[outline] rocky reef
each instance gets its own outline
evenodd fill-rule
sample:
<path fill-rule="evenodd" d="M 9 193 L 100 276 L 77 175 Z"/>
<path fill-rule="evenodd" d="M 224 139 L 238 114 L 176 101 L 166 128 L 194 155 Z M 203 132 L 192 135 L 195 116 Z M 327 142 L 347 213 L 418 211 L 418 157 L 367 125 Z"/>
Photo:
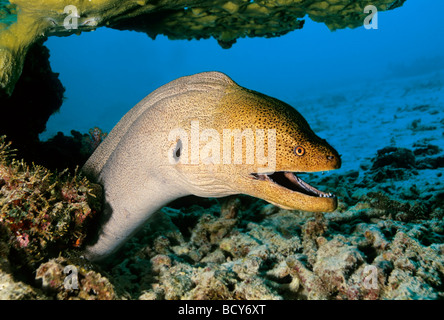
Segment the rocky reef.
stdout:
<path fill-rule="evenodd" d="M 76 174 L 58 173 L 39 166 L 29 166 L 22 161 L 14 160 L 13 152 L 4 138 L 0 139 L 0 289 L 0 299 L 286 299 L 444 299 L 444 146 L 443 142 L 444 116 L 444 87 L 442 77 L 426 77 L 383 83 L 385 89 L 373 90 L 385 98 L 362 95 L 360 88 L 355 92 L 347 88 L 348 96 L 326 96 L 315 102 L 304 104 L 311 107 L 315 130 L 341 146 L 345 167 L 336 172 L 303 176 L 304 180 L 322 189 L 334 192 L 340 198 L 337 211 L 326 214 L 284 210 L 260 200 L 241 195 L 216 200 L 191 197 L 179 199 L 155 214 L 139 233 L 105 263 L 98 265 L 89 262 L 81 257 L 82 244 L 88 242 L 89 228 L 100 213 L 101 188 Z M 77 134 L 75 140 L 87 142 L 93 149 L 103 138 L 103 133 L 96 127 L 88 136 Z M 361 120 L 340 121 L 342 112 Z M 350 136 L 350 132 L 360 136 L 359 145 Z M 333 105 L 337 118 L 325 111 Z M 389 130 L 381 130 L 381 123 L 390 123 Z M 394 106 L 392 111 L 387 112 L 387 105 Z M 353 129 L 357 121 L 361 129 Z"/>
<path fill-rule="evenodd" d="M 444 192 L 433 191 L 441 183 L 436 179 L 429 190 L 433 195 L 425 194 L 419 201 L 416 194 L 406 192 L 404 199 L 398 199 L 396 195 L 381 191 L 375 182 L 374 188 L 345 197 L 339 210 L 326 215 L 279 209 L 272 205 L 246 196 L 238 196 L 203 202 L 194 198 L 183 199 L 163 209 L 147 224 L 145 228 L 102 268 L 68 257 L 48 260 L 39 265 L 36 272 L 37 284 L 30 285 L 19 281 L 10 281 L 16 295 L 9 298 L 44 299 L 52 298 L 63 299 L 257 299 L 442 299 L 444 284 L 444 231 L 443 212 Z M 331 175 L 323 182 L 331 186 L 348 186 L 348 190 L 360 190 L 357 186 L 380 175 L 378 167 L 360 173 L 353 171 L 343 175 Z M 77 290 L 66 289 L 63 285 L 67 275 L 63 271 L 69 264 L 79 269 L 79 286 Z M 392 180 L 391 174 L 387 173 L 382 180 Z"/>
<path fill-rule="evenodd" d="M 59 300 L 111 300 L 116 298 L 114 287 L 107 278 L 103 276 L 98 272 L 93 270 L 85 261 L 69 259 L 58 257 L 40 265 L 36 272 L 36 278 L 37 282 L 42 288 L 42 292 L 46 293 L 48 296 L 52 296 Z"/>
<path fill-rule="evenodd" d="M 399 199 L 395 194 L 383 192 L 375 182 L 371 188 L 356 187 L 378 176 L 385 181 L 394 179 L 388 170 L 382 178 L 379 168 L 375 168 L 362 172 L 352 171 L 344 175 L 332 175 L 318 183 L 333 186 L 348 186 L 347 191 L 355 190 L 354 194 L 347 196 L 344 192 L 340 209 L 326 215 L 279 209 L 272 205 L 246 197 L 231 197 L 219 202 L 215 200 L 206 209 L 200 205 L 163 209 L 138 237 L 125 247 L 111 273 L 116 285 L 126 290 L 133 298 L 146 299 L 442 299 L 444 284 L 444 233 L 443 210 L 444 192 L 438 176 L 420 200 L 415 192 L 404 191 L 404 199 Z M 377 156 L 373 162 L 378 163 L 381 157 Z M 389 165 L 393 170 L 397 165 Z M 404 177 L 396 177 L 400 182 Z"/>
<path fill-rule="evenodd" d="M 90 183 L 87 179 L 76 174 L 72 175 L 65 170 L 61 172 L 52 172 L 43 167 L 34 165 L 30 166 L 23 161 L 18 161 L 13 158 L 14 154 L 4 137 L 0 137 L 0 296 L 0 300 L 35 299 L 112 299 L 116 297 L 113 287 L 107 278 L 102 276 L 88 261 L 79 257 L 79 250 L 87 238 L 94 219 L 101 212 L 102 198 L 101 186 Z"/>
<path fill-rule="evenodd" d="M 313 20 L 325 24 L 332 30 L 341 28 L 361 26 L 368 13 L 363 12 L 366 5 L 373 5 L 380 11 L 388 10 L 401 6 L 406 0 L 276 0 L 272 1 L 256 0 L 172 1 L 97 0 L 93 1 L 69 0 L 11 0 L 9 1 L 0 1 L 0 89 L 9 96 L 13 91 L 15 85 L 20 77 L 27 52 L 34 43 L 49 36 L 65 36 L 86 31 L 90 31 L 103 26 L 124 30 L 134 30 L 144 32 L 154 39 L 159 34 L 167 35 L 170 39 L 202 39 L 213 37 L 225 48 L 229 48 L 239 37 L 275 37 L 303 27 L 303 18 L 307 16 Z"/>
<path fill-rule="evenodd" d="M 100 186 L 91 183 L 77 174 L 73 175 L 66 172 L 54 173 L 43 167 L 35 165 L 29 166 L 23 161 L 18 161 L 12 158 L 13 150 L 9 149 L 10 143 L 6 143 L 4 137 L 0 137 L 0 220 L 1 240 L 5 243 L 6 257 L 14 262 L 14 268 L 26 277 L 28 271 L 32 272 L 40 263 L 66 249 L 80 247 L 87 236 L 88 227 L 93 217 L 101 211 L 101 201 L 102 191 Z"/>

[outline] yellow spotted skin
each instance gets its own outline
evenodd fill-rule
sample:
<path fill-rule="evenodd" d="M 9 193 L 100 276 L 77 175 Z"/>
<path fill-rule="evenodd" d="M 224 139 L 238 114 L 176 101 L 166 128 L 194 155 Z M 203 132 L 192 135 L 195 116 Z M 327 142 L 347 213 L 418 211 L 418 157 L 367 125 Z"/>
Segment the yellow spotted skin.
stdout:
<path fill-rule="evenodd" d="M 336 150 L 329 145 L 326 141 L 318 137 L 311 129 L 308 123 L 299 112 L 289 105 L 277 99 L 265 95 L 258 92 L 239 87 L 233 87 L 223 99 L 220 106 L 223 116 L 217 119 L 217 123 L 224 123 L 224 127 L 231 128 L 275 128 L 277 132 L 277 171 L 286 171 L 305 172 L 322 171 L 340 168 L 340 157 Z M 293 149 L 298 146 L 305 148 L 305 154 L 302 156 L 296 156 Z"/>
<path fill-rule="evenodd" d="M 260 198 L 283 208 L 324 212 L 335 210 L 337 206 L 336 197 L 316 197 L 293 191 L 270 181 L 255 178 L 254 174 L 274 171 L 305 172 L 321 171 L 339 168 L 341 164 L 339 155 L 328 143 L 313 132 L 306 121 L 293 107 L 279 100 L 239 86 L 225 74 L 218 72 L 206 72 L 177 79 L 157 89 L 131 109 L 118 123 L 82 168 L 83 173 L 104 187 L 105 195 L 104 211 L 95 242 L 86 249 L 85 254 L 90 259 L 99 260 L 113 252 L 137 231 L 152 214 L 174 199 L 191 194 L 203 197 L 220 197 L 236 194 L 245 194 Z M 237 139 L 225 136 L 226 131 L 254 132 L 250 139 L 254 143 L 247 143 L 248 137 Z M 265 165 L 256 153 L 252 162 L 247 161 L 249 156 L 258 150 L 259 141 L 263 142 L 264 155 L 268 161 Z M 226 150 L 235 150 L 236 141 L 241 142 L 241 161 L 236 163 L 235 151 L 225 156 Z M 274 167 L 270 165 L 271 154 L 275 154 Z M 199 132 L 199 139 L 193 139 L 193 133 Z M 180 132 L 179 136 L 171 136 L 172 132 Z M 170 162 L 175 154 L 177 163 Z M 299 147 L 299 154 L 295 153 L 295 147 Z M 272 137 L 275 132 L 275 149 Z"/>
<path fill-rule="evenodd" d="M 221 101 L 217 115 L 214 122 L 225 128 L 238 128 L 242 130 L 247 128 L 258 129 L 276 129 L 276 166 L 275 171 L 310 172 L 325 171 L 340 168 L 341 160 L 338 152 L 323 139 L 317 136 L 300 113 L 288 104 L 279 100 L 234 84 L 226 90 L 226 94 Z M 326 212 L 335 210 L 337 206 L 337 201 L 336 197 L 330 198 L 314 197 L 291 191 L 265 181 L 252 180 L 247 178 L 250 173 L 254 172 L 258 166 L 256 162 L 254 166 L 238 166 L 228 174 L 232 179 L 232 184 L 238 187 L 238 192 L 261 198 L 283 208 L 320 212 Z M 302 156 L 295 155 L 294 149 L 299 146 L 303 148 L 305 152 Z M 267 140 L 265 140 L 265 150 L 267 150 Z"/>

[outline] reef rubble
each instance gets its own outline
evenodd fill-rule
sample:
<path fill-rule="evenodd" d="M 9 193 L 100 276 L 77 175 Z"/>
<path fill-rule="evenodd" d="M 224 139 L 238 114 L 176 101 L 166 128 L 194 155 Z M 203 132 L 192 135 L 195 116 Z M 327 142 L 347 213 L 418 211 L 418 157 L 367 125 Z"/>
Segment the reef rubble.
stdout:
<path fill-rule="evenodd" d="M 444 228 L 442 204 L 443 193 L 438 195 L 439 201 L 432 200 L 420 206 L 412 199 L 405 201 L 394 200 L 393 195 L 369 192 L 357 198 L 351 197 L 357 204 L 345 206 L 339 210 L 325 215 L 279 209 L 269 204 L 246 197 L 234 197 L 214 202 L 208 209 L 197 206 L 190 208 L 164 208 L 154 221 L 143 230 L 136 240 L 132 241 L 116 259 L 117 263 L 110 270 L 116 285 L 121 287 L 134 298 L 145 299 L 442 299 L 444 281 Z M 351 184 L 355 178 L 351 175 L 347 178 L 337 177 L 341 182 Z"/>

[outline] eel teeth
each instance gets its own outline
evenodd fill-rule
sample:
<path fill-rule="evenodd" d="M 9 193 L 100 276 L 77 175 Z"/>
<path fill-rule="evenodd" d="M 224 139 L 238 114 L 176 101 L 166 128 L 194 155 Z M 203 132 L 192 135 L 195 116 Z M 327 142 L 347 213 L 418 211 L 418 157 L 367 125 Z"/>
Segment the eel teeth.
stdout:
<path fill-rule="evenodd" d="M 328 194 L 321 194 L 318 196 L 323 197 L 328 197 L 329 198 L 333 196 L 331 193 L 326 193 Z"/>
<path fill-rule="evenodd" d="M 319 190 L 313 187 L 298 177 L 295 173 L 291 172 L 276 172 L 272 174 L 263 174 L 253 173 L 251 174 L 254 179 L 264 181 L 268 181 L 295 192 L 303 193 L 304 194 L 315 197 L 328 198 L 332 198 L 336 196 L 331 193 L 326 193 Z"/>

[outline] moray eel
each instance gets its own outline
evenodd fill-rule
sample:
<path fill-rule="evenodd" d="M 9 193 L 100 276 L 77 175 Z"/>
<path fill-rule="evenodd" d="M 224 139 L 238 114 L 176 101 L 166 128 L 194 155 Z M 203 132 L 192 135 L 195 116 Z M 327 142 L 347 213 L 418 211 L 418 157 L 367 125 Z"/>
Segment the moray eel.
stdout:
<path fill-rule="evenodd" d="M 334 170 L 341 166 L 341 159 L 336 150 L 314 133 L 302 115 L 289 105 L 279 100 L 240 86 L 222 72 L 206 72 L 198 74 L 179 78 L 155 90 L 130 110 L 117 124 L 88 160 L 82 169 L 86 176 L 102 185 L 104 189 L 104 209 L 96 240 L 85 249 L 85 256 L 92 260 L 99 260 L 114 252 L 143 225 L 152 214 L 173 200 L 188 195 L 204 197 L 221 197 L 236 194 L 244 194 L 263 199 L 282 208 L 321 212 L 334 211 L 337 206 L 337 199 L 334 195 L 320 191 L 300 179 L 296 173 Z M 236 157 L 236 146 L 240 151 Z"/>

